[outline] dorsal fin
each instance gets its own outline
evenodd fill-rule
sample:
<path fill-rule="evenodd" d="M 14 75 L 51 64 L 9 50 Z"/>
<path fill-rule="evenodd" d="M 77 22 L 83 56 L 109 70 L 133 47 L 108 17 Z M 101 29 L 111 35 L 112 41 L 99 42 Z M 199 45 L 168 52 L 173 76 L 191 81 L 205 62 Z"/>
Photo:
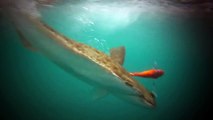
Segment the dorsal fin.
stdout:
<path fill-rule="evenodd" d="M 25 47 L 28 49 L 32 50 L 33 51 L 37 50 L 31 45 L 31 44 L 25 37 L 22 33 L 21 31 L 16 28 L 16 31 L 17 33 L 20 38 L 20 40 L 24 46 Z"/>
<path fill-rule="evenodd" d="M 125 55 L 125 48 L 126 47 L 122 46 L 117 48 L 112 48 L 110 51 L 110 55 L 112 59 L 116 62 L 118 62 L 121 66 L 123 64 Z"/>

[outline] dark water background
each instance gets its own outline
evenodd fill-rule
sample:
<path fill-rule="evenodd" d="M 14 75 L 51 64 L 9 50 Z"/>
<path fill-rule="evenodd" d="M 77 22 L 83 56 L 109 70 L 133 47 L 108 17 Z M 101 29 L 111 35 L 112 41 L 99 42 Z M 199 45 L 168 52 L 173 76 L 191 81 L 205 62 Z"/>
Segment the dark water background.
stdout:
<path fill-rule="evenodd" d="M 211 18 L 203 16 L 202 17 L 159 12 L 147 10 L 138 13 L 135 7 L 119 5 L 116 4 L 111 6 L 105 3 L 106 6 L 99 6 L 99 4 L 92 4 L 94 7 L 73 3 L 71 7 L 62 5 L 54 8 L 41 9 L 42 19 L 60 32 L 71 38 L 92 46 L 104 52 L 108 53 L 110 48 L 123 45 L 127 48 L 124 67 L 129 71 L 140 71 L 150 69 L 157 63 L 157 67 L 165 70 L 165 75 L 155 81 L 156 89 L 152 88 L 153 80 L 148 79 L 136 78 L 149 89 L 155 91 L 157 95 L 157 107 L 153 109 L 148 109 L 130 104 L 110 95 L 103 99 L 93 101 L 91 93 L 92 87 L 81 81 L 77 78 L 67 73 L 46 58 L 35 51 L 30 51 L 23 47 L 11 23 L 1 14 L 0 28 L 0 54 L 1 58 L 0 67 L 1 72 L 0 77 L 0 102 L 1 118 L 15 120 L 54 120 L 94 120 L 98 119 L 103 120 L 119 119 L 124 120 L 174 120 L 193 119 L 197 117 L 205 118 L 210 115 L 211 102 L 210 98 L 212 95 L 211 67 L 212 59 L 210 58 L 213 54 L 211 48 L 211 42 L 213 35 L 213 24 Z"/>

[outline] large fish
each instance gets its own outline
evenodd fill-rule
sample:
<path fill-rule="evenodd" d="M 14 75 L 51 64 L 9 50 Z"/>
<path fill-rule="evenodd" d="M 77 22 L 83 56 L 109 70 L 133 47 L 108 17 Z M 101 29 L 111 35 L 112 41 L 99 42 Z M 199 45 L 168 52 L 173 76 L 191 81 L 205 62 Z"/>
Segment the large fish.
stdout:
<path fill-rule="evenodd" d="M 96 49 L 82 43 L 73 40 L 66 37 L 49 26 L 43 22 L 37 17 L 35 17 L 25 14 L 21 14 L 17 13 L 13 19 L 14 24 L 16 27 L 17 32 L 25 46 L 35 51 L 37 51 L 48 57 L 49 59 L 64 69 L 68 72 L 83 77 L 83 81 L 95 87 L 96 89 L 98 98 L 107 95 L 107 93 L 110 93 L 121 98 L 136 101 L 137 103 L 145 105 L 153 108 L 156 104 L 155 100 L 155 96 L 142 85 L 133 78 L 130 73 L 125 70 L 122 66 L 124 61 L 125 49 L 124 47 L 112 48 L 110 51 L 110 56 Z"/>

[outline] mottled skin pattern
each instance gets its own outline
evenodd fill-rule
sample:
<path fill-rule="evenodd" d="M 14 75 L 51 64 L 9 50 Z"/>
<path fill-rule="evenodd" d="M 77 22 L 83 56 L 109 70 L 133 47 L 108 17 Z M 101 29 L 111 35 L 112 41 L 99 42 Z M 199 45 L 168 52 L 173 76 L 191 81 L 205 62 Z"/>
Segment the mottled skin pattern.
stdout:
<path fill-rule="evenodd" d="M 129 72 L 126 71 L 120 64 L 115 61 L 109 56 L 100 51 L 96 50 L 96 49 L 84 44 L 77 42 L 73 40 L 69 39 L 56 31 L 43 22 L 36 18 L 28 17 L 36 26 L 38 28 L 45 33 L 51 38 L 56 41 L 67 49 L 76 53 L 83 57 L 85 57 L 92 61 L 101 66 L 107 71 L 111 72 L 114 75 L 118 77 L 127 85 L 131 87 L 137 91 L 142 96 L 140 96 L 153 106 L 155 105 L 155 99 L 152 93 L 148 91 L 145 87 L 140 84 L 135 80 L 132 77 Z"/>

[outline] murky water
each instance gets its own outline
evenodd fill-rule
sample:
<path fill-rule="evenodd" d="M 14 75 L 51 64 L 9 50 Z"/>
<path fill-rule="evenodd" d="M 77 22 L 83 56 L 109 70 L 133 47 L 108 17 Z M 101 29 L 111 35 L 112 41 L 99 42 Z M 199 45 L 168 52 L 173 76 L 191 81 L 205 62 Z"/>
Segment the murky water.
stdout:
<path fill-rule="evenodd" d="M 151 2 L 137 2 L 127 1 L 123 2 L 115 1 L 107 2 L 81 1 L 79 2 L 71 2 L 58 4 L 53 7 L 41 7 L 40 10 L 42 16 L 42 20 L 63 34 L 68 37 L 89 45 L 108 54 L 111 47 L 126 46 L 126 53 L 124 66 L 129 72 L 146 70 L 157 66 L 165 71 L 165 75 L 156 80 L 145 78 L 135 78 L 139 81 L 151 91 L 154 91 L 157 95 L 157 107 L 153 109 L 149 109 L 133 105 L 110 95 L 100 100 L 93 100 L 91 92 L 93 88 L 80 80 L 80 79 L 69 74 L 36 51 L 30 51 L 23 47 L 12 25 L 5 18 L 1 19 L 1 42 L 0 46 L 1 60 L 1 80 L 0 87 L 2 99 L 2 105 L 3 111 L 8 114 L 7 118 L 28 119 L 39 119 L 92 120 L 96 119 L 107 120 L 113 119 L 132 120 L 149 120 L 160 119 L 165 120 L 184 119 L 187 115 L 192 116 L 203 103 L 201 96 L 204 95 L 206 81 L 204 79 L 205 68 L 206 62 L 203 48 L 200 44 L 198 36 L 201 21 L 188 17 L 182 14 L 175 14 L 175 12 L 167 12 L 160 6 Z"/>

